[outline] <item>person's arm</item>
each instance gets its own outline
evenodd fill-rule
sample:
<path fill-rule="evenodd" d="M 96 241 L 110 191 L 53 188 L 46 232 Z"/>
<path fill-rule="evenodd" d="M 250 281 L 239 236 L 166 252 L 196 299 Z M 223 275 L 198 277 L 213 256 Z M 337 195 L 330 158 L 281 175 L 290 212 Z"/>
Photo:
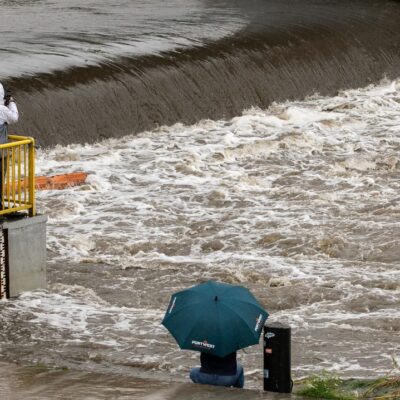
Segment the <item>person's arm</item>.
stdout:
<path fill-rule="evenodd" d="M 5 117 L 7 123 L 15 123 L 17 122 L 19 117 L 19 113 L 15 102 L 13 100 L 8 104 L 7 109 L 4 109 Z"/>

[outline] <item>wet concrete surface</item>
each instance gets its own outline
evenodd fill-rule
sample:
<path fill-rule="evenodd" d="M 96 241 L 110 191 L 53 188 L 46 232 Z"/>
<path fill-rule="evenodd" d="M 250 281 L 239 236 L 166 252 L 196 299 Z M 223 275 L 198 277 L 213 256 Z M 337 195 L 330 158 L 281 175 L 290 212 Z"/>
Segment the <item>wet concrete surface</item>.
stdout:
<path fill-rule="evenodd" d="M 193 400 L 210 399 L 227 400 L 274 399 L 278 400 L 293 399 L 300 399 L 297 396 L 242 389 L 224 388 L 182 383 L 134 378 L 112 374 L 102 374 L 83 371 L 75 371 L 63 369 L 53 369 L 37 366 L 30 367 L 4 363 L 0 363 L 0 386 L 3 390 L 1 400 L 35 400 L 78 399 L 82 400 L 121 399 L 162 400 Z"/>

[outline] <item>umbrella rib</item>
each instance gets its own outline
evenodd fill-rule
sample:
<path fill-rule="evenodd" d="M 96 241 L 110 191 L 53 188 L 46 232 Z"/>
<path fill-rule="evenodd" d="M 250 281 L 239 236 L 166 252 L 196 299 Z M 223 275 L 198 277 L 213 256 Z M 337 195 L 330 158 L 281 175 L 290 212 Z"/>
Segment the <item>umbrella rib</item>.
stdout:
<path fill-rule="evenodd" d="M 199 315 L 197 315 L 195 323 L 193 323 L 192 328 L 186 336 L 186 338 L 183 344 L 183 346 L 181 346 L 182 349 L 184 345 L 185 347 L 185 343 L 186 344 L 188 337 L 190 341 L 190 337 L 192 336 L 192 332 L 197 328 L 197 323 L 199 319 Z"/>
<path fill-rule="evenodd" d="M 255 303 L 249 301 L 243 300 L 238 300 L 233 298 L 231 301 L 243 303 L 245 303 L 255 307 L 256 308 L 260 310 L 260 314 L 262 312 L 266 313 L 268 319 L 269 316 L 269 313 L 260 305 L 257 303 L 259 302 Z"/>
<path fill-rule="evenodd" d="M 182 311 L 184 311 L 186 308 L 191 307 L 194 305 L 198 305 L 202 303 L 201 301 L 196 301 L 198 302 L 189 303 L 191 304 L 186 304 L 179 309 L 180 310 L 175 311 L 172 313 L 167 315 L 166 319 L 174 318 L 174 317 Z M 164 319 L 165 321 L 165 318 Z"/>
<path fill-rule="evenodd" d="M 256 333 L 256 331 L 253 331 L 253 328 L 249 326 L 249 325 L 245 319 L 232 308 L 228 305 L 227 304 L 223 304 L 224 306 L 228 308 L 232 311 L 244 322 L 247 327 L 251 332 L 253 336 L 257 336 L 253 333 Z"/>
<path fill-rule="evenodd" d="M 254 302 L 252 302 L 245 300 L 238 299 L 234 297 L 230 298 L 228 298 L 232 301 L 240 302 L 241 303 L 245 303 L 261 309 L 265 312 L 266 312 L 260 304 Z"/>
<path fill-rule="evenodd" d="M 219 322 L 217 325 L 217 329 L 218 337 L 222 337 L 221 334 L 221 325 Z M 218 314 L 218 320 L 220 320 L 220 307 L 216 307 L 216 311 Z M 223 306 L 223 302 L 221 305 Z"/>
<path fill-rule="evenodd" d="M 233 310 L 228 306 L 226 304 L 222 304 L 223 307 L 225 307 L 231 311 Z M 240 346 L 238 341 L 236 341 L 236 345 L 239 349 L 239 345 Z M 237 322 L 235 320 L 235 327 L 237 326 Z M 235 351 L 237 351 L 236 349 Z"/>

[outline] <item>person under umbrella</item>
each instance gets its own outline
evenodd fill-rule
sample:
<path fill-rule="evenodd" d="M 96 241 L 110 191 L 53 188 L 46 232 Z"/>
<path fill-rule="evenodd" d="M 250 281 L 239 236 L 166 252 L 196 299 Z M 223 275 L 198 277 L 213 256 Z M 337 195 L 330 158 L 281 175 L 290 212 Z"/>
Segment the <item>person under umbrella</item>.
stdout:
<path fill-rule="evenodd" d="M 170 302 L 162 323 L 169 331 L 182 349 L 189 349 L 201 352 L 201 367 L 191 369 L 190 378 L 196 383 L 224 386 L 244 387 L 243 367 L 236 360 L 236 351 L 258 343 L 261 331 L 269 315 L 248 290 L 242 286 L 210 281 L 192 287 L 172 295 Z"/>
<path fill-rule="evenodd" d="M 235 352 L 231 353 L 224 357 L 219 357 L 215 355 L 204 352 L 201 352 L 200 359 L 201 367 L 192 368 L 190 374 L 190 379 L 195 383 L 229 387 L 244 388 L 244 372 L 243 367 L 237 360 L 237 353 Z"/>

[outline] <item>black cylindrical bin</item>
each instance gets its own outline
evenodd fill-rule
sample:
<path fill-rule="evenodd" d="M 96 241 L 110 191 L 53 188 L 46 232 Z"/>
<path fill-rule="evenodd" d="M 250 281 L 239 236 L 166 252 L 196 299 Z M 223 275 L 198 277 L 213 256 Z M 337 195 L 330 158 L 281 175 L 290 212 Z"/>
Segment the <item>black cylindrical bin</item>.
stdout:
<path fill-rule="evenodd" d="M 264 390 L 273 392 L 288 393 L 292 392 L 291 367 L 291 328 L 288 326 L 277 322 L 275 323 L 267 323 L 264 327 Z"/>

